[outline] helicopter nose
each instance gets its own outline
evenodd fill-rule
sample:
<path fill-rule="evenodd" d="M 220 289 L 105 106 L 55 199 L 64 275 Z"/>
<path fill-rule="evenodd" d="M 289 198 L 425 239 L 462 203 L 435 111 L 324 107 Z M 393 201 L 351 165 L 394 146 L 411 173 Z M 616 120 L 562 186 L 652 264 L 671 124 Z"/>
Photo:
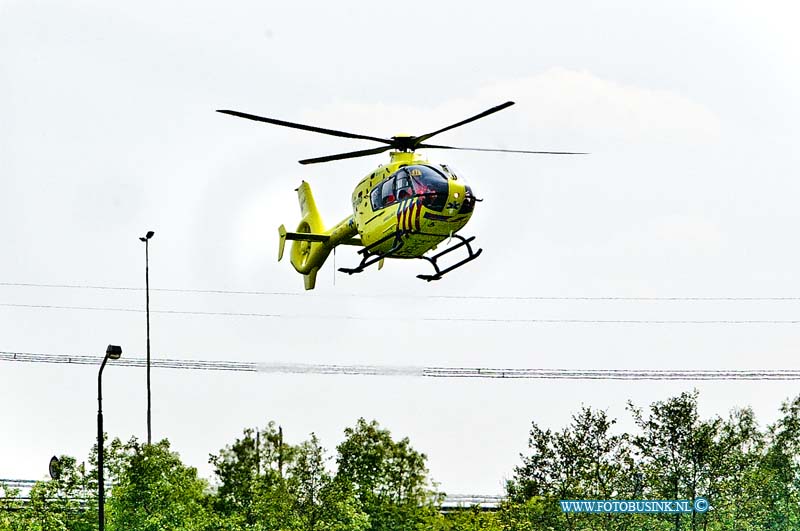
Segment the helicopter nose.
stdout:
<path fill-rule="evenodd" d="M 466 189 L 465 185 L 457 181 L 452 180 L 450 181 L 448 202 L 446 207 L 452 214 L 459 213 L 466 198 Z"/>
<path fill-rule="evenodd" d="M 453 200 L 459 202 L 463 201 L 466 192 L 465 187 L 463 184 L 455 182 L 451 182 L 451 195 Z"/>
<path fill-rule="evenodd" d="M 458 208 L 458 213 L 461 214 L 471 213 L 474 209 L 475 205 L 475 198 L 469 186 L 463 183 L 451 182 L 451 186 L 455 185 L 452 190 L 452 201 L 454 208 Z"/>

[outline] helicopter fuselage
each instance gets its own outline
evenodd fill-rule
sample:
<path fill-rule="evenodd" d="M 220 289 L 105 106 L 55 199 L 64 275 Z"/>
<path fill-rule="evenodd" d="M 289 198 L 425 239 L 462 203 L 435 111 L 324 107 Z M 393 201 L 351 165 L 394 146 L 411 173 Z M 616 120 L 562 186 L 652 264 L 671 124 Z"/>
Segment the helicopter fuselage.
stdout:
<path fill-rule="evenodd" d="M 391 152 L 391 163 L 379 167 L 361 180 L 354 190 L 351 198 L 353 207 L 352 226 L 359 235 L 363 245 L 378 253 L 391 252 L 392 258 L 418 258 L 457 232 L 467 224 L 473 212 L 476 200 L 469 186 L 448 166 L 441 164 L 432 164 L 413 152 Z"/>
<path fill-rule="evenodd" d="M 297 189 L 302 218 L 295 232 L 288 232 L 284 226 L 279 227 L 279 261 L 283 255 L 285 242 L 292 239 L 291 262 L 297 271 L 305 276 L 306 289 L 313 289 L 317 272 L 335 247 L 342 244 L 361 246 L 362 262 L 356 269 L 340 269 L 349 273 L 360 272 L 371 263 L 384 258 L 426 258 L 440 271 L 435 261 L 438 255 L 430 258 L 423 256 L 443 241 L 453 237 L 465 243 L 454 246 L 458 248 L 469 243 L 455 233 L 467 224 L 472 215 L 476 201 L 471 189 L 451 168 L 443 164 L 433 164 L 413 152 L 394 151 L 389 164 L 380 166 L 361 180 L 352 193 L 353 214 L 326 230 L 315 203 L 309 184 L 304 181 Z M 467 244 L 469 256 L 466 261 L 472 260 L 480 254 L 480 250 L 474 253 Z"/>

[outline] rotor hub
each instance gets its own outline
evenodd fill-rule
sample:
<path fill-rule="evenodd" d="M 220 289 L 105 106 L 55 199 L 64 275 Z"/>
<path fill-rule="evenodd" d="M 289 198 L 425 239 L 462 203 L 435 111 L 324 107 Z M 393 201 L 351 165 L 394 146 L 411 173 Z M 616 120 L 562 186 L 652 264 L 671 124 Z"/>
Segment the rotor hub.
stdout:
<path fill-rule="evenodd" d="M 392 147 L 401 151 L 413 151 L 416 147 L 417 141 L 417 137 L 412 135 L 406 134 L 399 134 L 391 137 L 392 143 Z"/>

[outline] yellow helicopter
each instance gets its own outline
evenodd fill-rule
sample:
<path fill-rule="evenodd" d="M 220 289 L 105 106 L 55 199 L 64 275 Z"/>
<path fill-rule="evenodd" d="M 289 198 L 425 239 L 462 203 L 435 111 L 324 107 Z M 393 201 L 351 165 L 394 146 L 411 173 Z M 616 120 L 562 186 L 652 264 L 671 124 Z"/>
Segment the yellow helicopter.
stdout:
<path fill-rule="evenodd" d="M 283 224 L 279 228 L 278 261 L 283 257 L 286 239 L 294 241 L 289 258 L 295 269 L 304 276 L 305 290 L 314 289 L 317 273 L 333 249 L 341 244 L 360 246 L 361 261 L 355 268 L 342 268 L 338 270 L 350 274 L 359 273 L 377 262 L 381 269 L 385 258 L 409 259 L 420 258 L 432 264 L 435 274 L 416 276 L 430 282 L 478 257 L 483 250 L 474 250 L 470 244 L 475 238 L 457 234 L 468 222 L 478 201 L 469 185 L 448 165 L 431 163 L 416 153 L 416 149 L 441 149 L 475 151 L 544 154 L 585 154 L 573 152 L 541 151 L 455 147 L 425 143 L 431 137 L 482 118 L 511 106 L 514 102 L 509 101 L 462 121 L 420 136 L 398 135 L 385 139 L 263 117 L 231 110 L 221 110 L 217 112 L 257 121 L 334 136 L 378 142 L 385 145 L 380 147 L 303 160 L 300 164 L 312 164 L 378 154 L 391 150 L 389 163 L 379 167 L 361 179 L 352 194 L 353 214 L 326 230 L 314 200 L 309 184 L 303 181 L 297 189 L 302 218 L 295 232 L 287 232 Z M 453 264 L 441 269 L 438 258 L 464 247 L 468 256 Z M 431 256 L 424 255 L 442 242 L 456 238 L 456 243 Z"/>

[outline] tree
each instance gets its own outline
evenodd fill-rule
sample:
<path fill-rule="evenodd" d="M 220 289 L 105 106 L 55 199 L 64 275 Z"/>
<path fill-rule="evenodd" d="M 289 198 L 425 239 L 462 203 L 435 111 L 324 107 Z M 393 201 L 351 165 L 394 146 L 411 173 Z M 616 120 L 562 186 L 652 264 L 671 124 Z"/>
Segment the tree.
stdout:
<path fill-rule="evenodd" d="M 514 477 L 507 485 L 508 496 L 512 504 L 505 509 L 518 523 L 526 517 L 536 518 L 536 524 L 556 528 L 579 529 L 584 521 L 591 521 L 593 528 L 623 530 L 630 519 L 620 518 L 616 515 L 599 518 L 595 516 L 563 513 L 557 501 L 572 499 L 605 499 L 617 496 L 633 497 L 637 487 L 633 473 L 633 463 L 627 434 L 612 434 L 611 429 L 617 420 L 608 418 L 605 412 L 583 407 L 580 412 L 572 417 L 572 423 L 560 432 L 544 431 L 533 422 L 529 440 L 530 455 L 522 456 L 523 464 L 515 469 Z"/>
<path fill-rule="evenodd" d="M 22 505 L 18 497 L 20 493 L 19 489 L 9 487 L 0 481 L 0 529 L 14 531 L 22 530 L 23 520 L 21 513 L 22 509 Z"/>
<path fill-rule="evenodd" d="M 706 514 L 706 520 L 710 528 L 733 529 L 744 531 L 759 531 L 770 528 L 766 523 L 768 503 L 765 503 L 765 494 L 768 490 L 763 462 L 766 441 L 764 433 L 759 429 L 752 410 L 747 408 L 732 411 L 726 420 L 722 421 L 715 446 L 710 458 L 711 478 L 704 494 L 713 504 L 713 510 Z"/>
<path fill-rule="evenodd" d="M 230 525 L 245 529 L 289 529 L 297 525 L 297 518 L 293 511 L 293 501 L 286 483 L 285 472 L 294 462 L 295 448 L 284 443 L 282 430 L 271 421 L 266 428 L 256 431 L 249 429 L 244 430 L 243 437 L 222 449 L 218 455 L 211 455 L 209 461 L 215 468 L 215 474 L 219 482 L 215 499 L 215 507 L 226 519 Z"/>
<path fill-rule="evenodd" d="M 422 524 L 427 517 L 435 511 L 434 507 L 440 497 L 428 480 L 425 464 L 427 457 L 413 449 L 408 438 L 397 441 L 393 440 L 389 431 L 381 428 L 376 421 L 368 423 L 361 417 L 355 427 L 345 429 L 345 439 L 337 448 L 338 455 L 337 460 L 338 468 L 336 479 L 340 484 L 349 485 L 370 519 L 370 529 L 384 531 L 413 529 Z"/>
<path fill-rule="evenodd" d="M 719 417 L 704 421 L 700 420 L 697 410 L 698 391 L 685 392 L 678 396 L 651 404 L 649 415 L 629 403 L 629 409 L 642 433 L 633 438 L 633 443 L 639 453 L 640 461 L 645 480 L 643 494 L 651 499 L 684 499 L 693 500 L 699 496 L 708 496 L 716 483 L 721 471 L 714 467 L 724 463 L 724 458 L 720 454 L 719 440 L 723 423 Z M 691 529 L 706 528 L 710 513 L 692 513 L 688 516 Z M 659 517 L 665 521 L 671 521 L 675 530 L 679 530 L 686 515 L 676 514 Z"/>
<path fill-rule="evenodd" d="M 358 531 L 368 528 L 368 517 L 360 508 L 360 503 L 349 485 L 336 481 L 327 470 L 325 452 L 314 433 L 310 439 L 294 447 L 284 443 L 281 429 L 270 423 L 261 431 L 245 430 L 243 437 L 221 450 L 219 454 L 210 458 L 219 482 L 214 505 L 219 511 L 224 524 L 232 528 L 253 530 Z"/>
<path fill-rule="evenodd" d="M 63 455 L 59 457 L 60 473 L 58 479 L 36 482 L 29 493 L 29 501 L 17 513 L 15 527 L 10 528 L 28 531 L 88 531 L 96 529 L 96 513 L 97 501 L 83 465 L 78 466 L 75 458 Z"/>
<path fill-rule="evenodd" d="M 196 531 L 207 529 L 212 519 L 207 507 L 207 483 L 197 477 L 197 469 L 183 465 L 177 453 L 171 451 L 169 442 L 165 439 L 155 444 L 141 444 L 133 437 L 127 444 L 123 445 L 114 457 L 120 466 L 108 503 L 109 531 L 159 531 L 167 529 L 178 531 Z"/>
<path fill-rule="evenodd" d="M 476 506 L 468 508 L 456 510 L 443 515 L 436 515 L 430 519 L 425 529 L 431 531 L 502 531 L 505 529 L 500 519 L 496 513 L 483 511 Z M 515 531 L 525 531 L 525 528 L 509 527 Z"/>
<path fill-rule="evenodd" d="M 369 528 L 369 517 L 360 508 L 360 504 L 350 485 L 335 480 L 326 469 L 325 464 L 327 460 L 324 449 L 320 445 L 316 435 L 312 433 L 310 439 L 297 447 L 295 462 L 290 469 L 289 489 L 295 500 L 295 510 L 301 523 L 300 529 L 308 531 L 361 531 Z"/>
<path fill-rule="evenodd" d="M 762 520 L 765 529 L 798 529 L 800 525 L 800 395 L 793 400 L 785 402 L 780 409 L 783 415 L 775 424 L 769 427 L 769 443 L 760 466 L 763 493 L 762 502 L 767 511 Z"/>

